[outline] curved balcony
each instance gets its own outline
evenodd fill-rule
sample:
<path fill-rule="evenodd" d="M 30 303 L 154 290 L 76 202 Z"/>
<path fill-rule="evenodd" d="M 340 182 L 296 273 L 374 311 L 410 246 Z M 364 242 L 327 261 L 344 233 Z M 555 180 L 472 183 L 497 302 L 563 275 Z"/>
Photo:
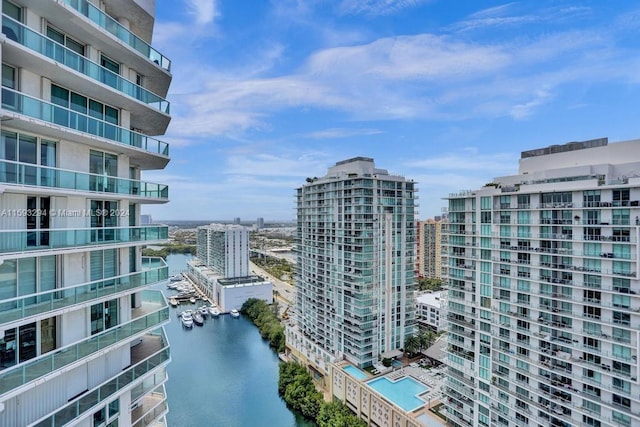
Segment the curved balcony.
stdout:
<path fill-rule="evenodd" d="M 0 159 L 0 183 L 27 186 L 45 187 L 55 189 L 102 193 L 130 196 L 135 198 L 157 200 L 163 202 L 168 202 L 168 186 L 164 185 L 123 178 L 74 171 L 51 167 L 43 166 Z"/>
<path fill-rule="evenodd" d="M 0 304 L 0 323 L 5 325 L 11 322 L 15 322 L 46 313 L 51 313 L 51 315 L 75 305 L 89 302 L 114 295 L 125 293 L 168 279 L 168 267 L 162 258 L 143 258 L 143 266 L 145 270 L 103 280 L 95 281 L 74 286 L 10 299 L 4 299 Z"/>
<path fill-rule="evenodd" d="M 92 228 L 54 229 L 24 230 L 0 230 L 0 253 L 22 253 L 26 251 L 39 251 L 67 249 L 78 249 L 101 245 L 117 245 L 131 243 L 148 243 L 165 241 L 168 237 L 168 226 L 137 226 L 135 227 L 114 227 Z M 69 211 L 61 210 L 49 210 L 50 216 L 69 216 L 78 217 L 93 215 L 92 211 L 88 210 Z"/>
<path fill-rule="evenodd" d="M 83 56 L 52 40 L 3 14 L 2 19 L 2 33 L 6 35 L 8 39 L 53 60 L 58 64 L 62 64 L 100 83 L 104 84 L 161 112 L 168 115 L 170 111 L 170 103 L 163 98 L 107 69 Z M 168 116 L 164 120 L 165 128 L 169 121 Z M 61 74 L 58 68 L 57 75 Z"/>
<path fill-rule="evenodd" d="M 155 341 L 146 346 L 142 343 L 131 348 L 132 360 L 132 366 L 125 370 L 117 377 L 81 396 L 51 415 L 34 424 L 35 427 L 54 427 L 66 425 L 72 422 L 98 405 L 125 388 L 166 365 L 170 360 L 169 345 L 164 332 L 160 329 L 157 333 L 148 334 L 147 337 L 156 339 L 148 341 Z"/>
<path fill-rule="evenodd" d="M 24 363 L 0 372 L 0 396 L 24 386 L 45 376 L 65 368 L 70 368 L 83 360 L 102 353 L 108 348 L 136 336 L 157 328 L 169 320 L 169 308 L 160 291 L 144 291 L 143 296 L 143 303 L 140 316 L 129 322 L 122 324 L 103 332 L 89 337 L 77 343 L 53 351 Z"/>
<path fill-rule="evenodd" d="M 22 93 L 8 88 L 2 87 L 2 108 L 5 109 L 4 116 L 10 116 L 12 112 L 21 115 L 65 128 L 80 132 L 88 137 L 86 143 L 101 147 L 100 141 L 96 141 L 96 137 L 115 143 L 122 148 L 130 148 L 131 152 L 126 153 L 132 158 L 140 155 L 135 151 L 143 150 L 144 152 L 163 156 L 154 167 L 163 167 L 168 162 L 169 148 L 168 144 L 152 137 L 122 127 L 117 125 Z M 46 130 L 50 135 L 62 138 L 69 139 L 68 132 L 57 133 L 48 125 Z M 29 127 L 33 125 L 33 120 L 27 120 Z M 150 160 L 145 156 L 141 160 Z M 33 131 L 32 127 L 26 129 Z"/>
<path fill-rule="evenodd" d="M 131 32 L 110 16 L 88 1 L 86 0 L 61 0 L 66 4 L 104 30 L 116 37 L 152 62 L 165 70 L 170 71 L 171 65 L 171 61 L 139 37 Z"/>

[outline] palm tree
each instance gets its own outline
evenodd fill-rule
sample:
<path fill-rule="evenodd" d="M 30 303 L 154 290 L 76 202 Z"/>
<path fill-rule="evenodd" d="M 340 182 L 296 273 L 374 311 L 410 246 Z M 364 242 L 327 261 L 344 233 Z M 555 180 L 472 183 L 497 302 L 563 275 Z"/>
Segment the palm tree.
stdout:
<path fill-rule="evenodd" d="M 406 338 L 404 346 L 406 352 L 410 354 L 411 355 L 413 354 L 420 349 L 420 339 L 416 336 L 410 336 Z"/>
<path fill-rule="evenodd" d="M 425 350 L 431 346 L 435 340 L 436 336 L 434 332 L 430 330 L 425 330 L 419 337 L 420 344 L 420 348 Z"/>

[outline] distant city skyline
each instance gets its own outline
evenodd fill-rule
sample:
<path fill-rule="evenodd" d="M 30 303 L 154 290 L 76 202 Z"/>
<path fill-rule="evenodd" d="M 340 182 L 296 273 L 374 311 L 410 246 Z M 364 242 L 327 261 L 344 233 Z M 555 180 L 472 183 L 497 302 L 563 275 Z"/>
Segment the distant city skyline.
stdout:
<path fill-rule="evenodd" d="M 154 46 L 172 60 L 173 83 L 168 96 L 173 119 L 164 139 L 170 144 L 171 162 L 165 170 L 145 172 L 144 180 L 169 184 L 171 204 L 151 206 L 143 212 L 161 220 L 225 218 L 257 218 L 288 220 L 295 218 L 295 190 L 308 177 L 320 176 L 337 161 L 356 156 L 371 157 L 394 173 L 417 181 L 420 220 L 439 215 L 449 193 L 480 187 L 495 177 L 515 174 L 520 151 L 607 136 L 611 142 L 640 137 L 640 125 L 635 117 L 640 101 L 638 72 L 640 8 L 632 1 L 583 3 L 578 1 L 482 2 L 406 1 L 268 2 L 256 1 L 249 9 L 242 2 L 193 0 L 157 1 Z"/>

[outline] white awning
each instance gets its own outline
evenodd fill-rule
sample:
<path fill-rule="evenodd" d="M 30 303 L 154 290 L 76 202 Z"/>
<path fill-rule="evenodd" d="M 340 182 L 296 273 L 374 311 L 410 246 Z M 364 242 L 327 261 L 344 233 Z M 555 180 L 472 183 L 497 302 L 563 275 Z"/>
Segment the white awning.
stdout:
<path fill-rule="evenodd" d="M 381 354 L 382 358 L 392 358 L 403 355 L 403 352 L 399 349 L 395 349 L 384 352 Z"/>

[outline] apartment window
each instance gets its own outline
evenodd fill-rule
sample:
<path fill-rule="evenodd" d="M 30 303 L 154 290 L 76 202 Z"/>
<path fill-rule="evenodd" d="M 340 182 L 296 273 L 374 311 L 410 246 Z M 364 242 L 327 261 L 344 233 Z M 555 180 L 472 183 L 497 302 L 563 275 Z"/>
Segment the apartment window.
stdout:
<path fill-rule="evenodd" d="M 16 68 L 3 63 L 2 66 L 2 107 L 16 111 L 20 109 L 19 102 L 19 98 L 15 91 L 18 91 L 18 80 Z"/>
<path fill-rule="evenodd" d="M 16 328 L 12 328 L 4 330 L 4 336 L 0 341 L 0 370 L 13 366 L 33 358 L 37 356 L 36 333 L 36 323 L 30 323 Z"/>
<path fill-rule="evenodd" d="M 623 414 L 620 413 L 616 411 L 612 411 L 612 417 L 613 421 L 621 425 L 626 426 L 631 426 L 631 417 L 627 415 Z"/>
<path fill-rule="evenodd" d="M 0 266 L 0 300 L 4 300 L 22 296 L 30 295 L 55 289 L 56 283 L 56 260 L 55 256 L 44 256 L 40 257 L 34 257 L 5 260 Z M 25 299 L 24 304 L 34 304 L 38 302 L 50 300 L 52 295 L 47 294 L 45 295 L 35 296 Z M 0 311 L 12 309 L 16 308 L 16 301 L 0 303 Z"/>
<path fill-rule="evenodd" d="M 119 110 L 92 99 L 59 86 L 51 84 L 51 102 L 56 105 L 63 107 L 54 109 L 54 122 L 61 125 L 85 132 L 111 139 L 115 139 L 117 127 L 113 126 L 119 124 Z"/>
<path fill-rule="evenodd" d="M 118 263 L 117 256 L 117 249 L 108 249 L 104 250 L 92 251 L 90 255 L 90 272 L 91 282 L 114 277 L 118 275 L 117 267 Z"/>
<path fill-rule="evenodd" d="M 20 173 L 18 173 L 19 165 L 12 162 L 17 162 L 27 164 L 47 166 L 56 166 L 56 146 L 55 142 L 43 140 L 30 136 L 2 130 L 0 138 L 0 160 L 6 160 L 10 162 L 0 162 L 0 181 L 8 183 L 14 183 L 26 185 L 36 185 L 51 186 L 55 185 L 55 175 L 52 170 L 33 167 L 28 167 L 20 166 Z"/>
<path fill-rule="evenodd" d="M 118 76 L 120 73 L 120 64 L 113 60 L 102 54 L 101 53 L 100 60 L 100 64 L 103 68 L 102 73 L 102 82 L 112 87 L 117 87 L 118 81 Z"/>
<path fill-rule="evenodd" d="M 518 208 L 521 209 L 528 209 L 530 206 L 530 195 L 526 194 L 527 195 L 518 195 L 517 198 Z"/>
<path fill-rule="evenodd" d="M 612 191 L 613 206 L 619 207 L 620 206 L 629 206 L 630 194 L 629 189 L 616 189 Z"/>
<path fill-rule="evenodd" d="M 612 398 L 612 402 L 616 405 L 621 406 L 626 408 L 630 408 L 630 399 L 625 397 L 620 396 L 616 394 L 613 394 Z"/>
<path fill-rule="evenodd" d="M 612 223 L 615 225 L 629 225 L 630 223 L 630 210 L 628 209 L 613 209 L 612 212 Z"/>
<path fill-rule="evenodd" d="M 118 324 L 118 299 L 108 301 L 102 302 L 91 306 L 91 334 L 93 335 L 115 326 Z"/>
<path fill-rule="evenodd" d="M 614 294 L 613 297 L 613 305 L 614 307 L 625 308 L 630 308 L 630 297 L 631 296 L 627 295 Z"/>
<path fill-rule="evenodd" d="M 630 325 L 630 315 L 631 314 L 622 312 L 614 311 L 613 314 L 613 323 L 628 326 Z"/>
<path fill-rule="evenodd" d="M 114 240 L 116 237 L 116 228 L 118 225 L 118 202 L 116 201 L 91 200 L 91 228 L 96 229 L 92 231 L 91 235 L 92 241 L 103 241 Z"/>
<path fill-rule="evenodd" d="M 628 393 L 630 393 L 630 384 L 629 382 L 617 377 L 613 377 L 612 382 L 612 384 L 614 388 L 622 391 Z"/>
<path fill-rule="evenodd" d="M 81 56 L 85 56 L 85 46 L 81 43 L 75 40 L 64 33 L 48 25 L 47 28 L 47 37 L 64 46 Z M 59 61 L 63 61 L 64 59 L 63 55 L 64 55 L 63 51 L 56 49 L 55 52 L 57 52 L 54 58 Z"/>
<path fill-rule="evenodd" d="M 115 181 L 112 177 L 116 177 L 117 175 L 118 164 L 116 155 L 99 151 L 90 150 L 90 161 L 89 170 L 91 174 L 90 181 L 90 191 L 98 191 L 113 192 L 117 190 L 117 186 Z"/>
<path fill-rule="evenodd" d="M 613 327 L 615 328 L 612 328 L 612 338 L 616 340 L 621 342 L 630 343 L 631 339 L 630 335 L 631 335 L 629 330 L 617 328 Z"/>
<path fill-rule="evenodd" d="M 7 16 L 18 22 L 22 22 L 22 9 L 18 6 L 6 0 L 3 0 L 2 5 L 2 13 Z M 18 25 L 13 22 L 9 20 L 3 20 L 2 33 L 5 34 L 8 39 L 15 41 L 19 41 L 19 34 L 21 34 L 21 30 Z"/>
<path fill-rule="evenodd" d="M 600 421 L 590 417 L 583 415 L 583 425 L 589 426 L 592 427 L 600 427 L 601 425 Z"/>
<path fill-rule="evenodd" d="M 49 246 L 49 226 L 50 197 L 28 196 L 27 199 L 27 214 L 26 218 L 27 222 L 27 246 Z"/>
<path fill-rule="evenodd" d="M 599 414 L 601 413 L 601 409 L 600 405 L 585 399 L 583 401 L 583 408 L 592 413 Z M 585 384 L 585 388 L 587 387 Z"/>
<path fill-rule="evenodd" d="M 57 343 L 56 317 L 52 317 L 40 321 L 40 354 L 44 354 L 53 350 L 56 349 Z"/>
<path fill-rule="evenodd" d="M 618 292 L 625 293 L 631 293 L 630 286 L 630 279 L 617 278 L 613 278 L 613 290 Z"/>
<path fill-rule="evenodd" d="M 599 206 L 600 198 L 600 190 L 585 190 L 587 191 L 583 191 L 583 202 L 585 207 L 594 207 Z"/>

